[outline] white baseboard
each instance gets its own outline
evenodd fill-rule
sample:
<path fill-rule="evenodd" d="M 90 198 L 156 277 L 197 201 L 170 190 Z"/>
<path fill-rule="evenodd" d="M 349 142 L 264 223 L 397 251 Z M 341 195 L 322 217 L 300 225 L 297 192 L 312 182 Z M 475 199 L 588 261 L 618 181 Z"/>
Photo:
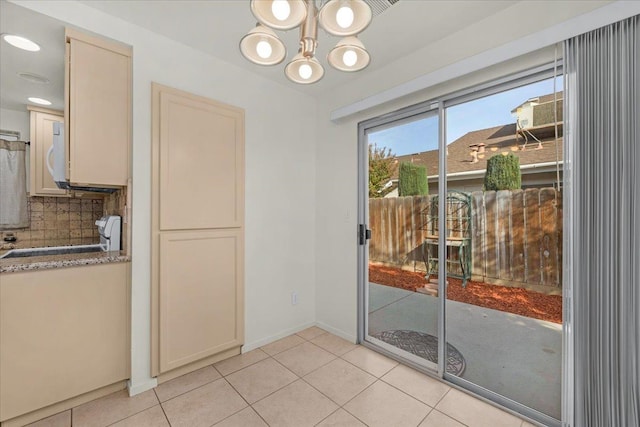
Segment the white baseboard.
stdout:
<path fill-rule="evenodd" d="M 322 322 L 315 322 L 316 326 L 344 339 L 350 342 L 355 343 L 357 342 L 357 337 L 354 335 L 350 334 L 338 329 L 332 327 Z"/>
<path fill-rule="evenodd" d="M 127 381 L 127 389 L 130 397 L 131 397 L 144 392 L 150 390 L 154 388 L 158 385 L 156 377 L 141 383 L 132 384 L 131 380 Z"/>
<path fill-rule="evenodd" d="M 242 353 L 245 353 L 254 349 L 258 348 L 282 338 L 291 335 L 308 328 L 316 325 L 316 322 L 310 322 L 291 328 L 282 331 L 278 333 L 249 343 L 245 343 L 242 348 Z"/>

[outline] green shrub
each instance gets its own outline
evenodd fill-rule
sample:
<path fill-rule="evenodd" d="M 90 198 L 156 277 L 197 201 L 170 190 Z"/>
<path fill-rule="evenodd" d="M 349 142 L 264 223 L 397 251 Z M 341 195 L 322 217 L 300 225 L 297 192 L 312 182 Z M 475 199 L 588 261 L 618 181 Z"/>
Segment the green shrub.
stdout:
<path fill-rule="evenodd" d="M 412 163 L 404 162 L 400 164 L 399 171 L 399 179 L 398 188 L 400 197 L 422 195 L 428 195 L 428 185 L 426 167 L 410 164 Z"/>
<path fill-rule="evenodd" d="M 499 154 L 492 157 L 487 161 L 487 167 L 484 182 L 484 187 L 485 191 L 512 190 L 521 189 L 521 175 L 519 158 L 511 153 L 505 155 Z"/>
<path fill-rule="evenodd" d="M 396 170 L 395 156 L 389 148 L 384 147 L 380 148 L 373 144 L 369 144 L 368 148 L 369 168 L 369 198 L 379 198 L 383 197 L 391 191 L 391 187 L 385 189 L 385 186 L 391 179 Z"/>

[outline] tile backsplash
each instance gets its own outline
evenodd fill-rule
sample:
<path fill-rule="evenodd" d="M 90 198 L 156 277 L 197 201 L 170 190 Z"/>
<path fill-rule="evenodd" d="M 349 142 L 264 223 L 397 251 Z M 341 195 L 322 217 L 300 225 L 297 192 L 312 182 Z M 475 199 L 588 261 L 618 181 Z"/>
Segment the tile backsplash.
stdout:
<path fill-rule="evenodd" d="M 86 198 L 48 197 L 33 196 L 28 198 L 28 211 L 30 219 L 30 224 L 28 228 L 0 231 L 0 249 L 5 249 L 56 246 L 90 244 L 99 243 L 99 236 L 95 221 L 103 215 L 104 211 L 103 198 L 92 199 Z M 14 242 L 5 242 L 4 238 L 11 235 L 18 239 Z"/>

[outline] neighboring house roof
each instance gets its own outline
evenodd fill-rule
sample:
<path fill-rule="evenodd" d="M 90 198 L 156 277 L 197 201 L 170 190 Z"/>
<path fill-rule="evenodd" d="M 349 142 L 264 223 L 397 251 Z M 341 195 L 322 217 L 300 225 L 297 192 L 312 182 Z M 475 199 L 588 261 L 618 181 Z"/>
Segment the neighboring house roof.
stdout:
<path fill-rule="evenodd" d="M 447 168 L 447 174 L 453 174 L 462 172 L 481 171 L 485 172 L 488 159 L 494 155 L 510 152 L 519 157 L 521 166 L 556 162 L 556 145 L 554 137 L 541 139 L 543 149 L 536 149 L 539 143 L 530 136 L 524 150 L 522 148 L 525 142 L 523 136 L 516 137 L 516 124 L 508 124 L 470 132 L 448 145 Z M 427 166 L 427 176 L 438 175 L 438 150 L 429 151 L 395 157 L 398 162 L 408 162 L 418 165 Z M 472 150 L 471 146 L 485 143 L 485 153 L 478 153 L 478 162 L 473 164 L 471 154 Z M 562 162 L 563 155 L 562 151 L 563 141 L 560 136 L 557 143 L 558 159 Z M 397 172 L 391 179 L 397 179 Z M 559 127 L 560 134 L 563 128 Z"/>

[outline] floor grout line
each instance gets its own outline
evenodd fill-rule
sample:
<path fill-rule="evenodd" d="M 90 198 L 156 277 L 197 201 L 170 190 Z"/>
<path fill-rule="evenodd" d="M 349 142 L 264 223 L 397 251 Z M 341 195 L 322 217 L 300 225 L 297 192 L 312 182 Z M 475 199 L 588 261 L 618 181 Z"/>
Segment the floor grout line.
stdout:
<path fill-rule="evenodd" d="M 274 360 L 279 363 L 288 370 L 292 372 L 296 375 L 301 379 L 305 376 L 310 374 L 327 365 L 335 360 L 339 358 L 340 357 L 336 355 L 309 341 L 309 343 L 313 345 L 330 354 L 333 358 L 327 362 L 321 365 L 309 372 L 303 375 L 299 375 L 293 371 L 277 359 L 274 356 Z"/>
<path fill-rule="evenodd" d="M 435 408 L 430 408 L 429 412 L 425 415 L 425 417 L 416 425 L 419 426 L 429 417 L 429 416 L 434 410 L 435 412 Z"/>
<path fill-rule="evenodd" d="M 438 401 L 434 407 L 434 410 L 443 399 L 447 396 L 452 389 L 450 386 L 448 386 L 449 388 Z M 440 410 L 439 412 L 441 412 Z"/>
<path fill-rule="evenodd" d="M 355 395 L 350 399 L 342 405 L 343 408 L 348 404 L 359 396 L 363 393 L 368 389 L 374 385 L 375 383 L 379 381 L 379 380 L 377 377 L 376 380 L 364 389 Z M 346 407 L 345 410 L 347 410 Z M 352 414 L 352 415 L 356 416 L 353 414 Z"/>
<path fill-rule="evenodd" d="M 256 413 L 260 419 L 262 419 L 267 426 L 271 426 L 270 425 L 264 417 L 251 405 L 249 406 L 252 410 L 252 411 Z"/>
<path fill-rule="evenodd" d="M 159 405 L 165 417 L 165 419 L 166 419 L 169 426 L 170 427 L 171 427 L 171 423 L 162 404 Z"/>
<path fill-rule="evenodd" d="M 341 409 L 343 408 L 340 406 L 338 406 L 338 408 L 325 417 L 315 424 L 313 425 L 316 426 L 317 426 L 324 421 L 330 417 Z"/>
<path fill-rule="evenodd" d="M 465 427 L 468 427 L 468 424 L 464 423 L 456 418 L 453 417 L 445 413 L 434 408 L 434 412 L 435 411 L 452 420 L 460 424 Z"/>
<path fill-rule="evenodd" d="M 317 347 L 327 352 L 333 356 L 335 356 L 331 360 L 327 362 L 313 370 L 308 373 L 301 376 L 294 372 L 289 368 L 277 359 L 274 356 L 273 358 L 275 361 L 301 379 L 305 375 L 307 375 L 324 366 L 336 359 L 339 357 L 332 353 L 327 351 L 316 345 L 316 347 Z M 309 342 L 312 344 L 314 343 Z"/>
<path fill-rule="evenodd" d="M 350 412 L 346 407 L 346 405 L 355 399 L 364 392 L 371 387 L 377 382 L 377 380 L 372 383 L 372 384 L 368 386 L 363 390 L 355 395 L 354 397 L 349 400 L 343 405 L 340 407 L 344 410 L 349 414 L 351 415 L 359 421 L 368 426 L 368 425 L 365 421 L 361 419 L 355 414 Z"/>
<path fill-rule="evenodd" d="M 437 406 L 440 404 L 453 388 L 449 386 L 449 390 L 440 398 L 434 407 L 434 411 L 435 410 L 445 416 L 463 425 L 464 426 L 468 426 L 460 420 L 442 411 L 437 409 Z"/>
<path fill-rule="evenodd" d="M 267 359 L 267 358 L 271 357 L 270 355 L 259 348 L 250 351 L 260 350 L 264 355 L 268 356 L 255 362 L 249 364 L 238 369 L 228 373 L 228 374 L 224 375 L 219 371 L 218 371 L 222 377 L 225 377 L 255 364 Z M 215 363 L 220 363 L 230 359 L 225 359 L 225 360 Z M 235 357 L 241 356 L 244 354 L 239 354 L 241 355 L 232 356 Z M 250 352 L 245 353 L 246 354 Z"/>
<path fill-rule="evenodd" d="M 264 345 L 260 347 L 257 348 L 260 349 L 266 354 L 271 357 L 273 357 L 279 354 L 289 350 L 303 344 L 304 342 L 309 342 L 311 341 L 306 339 L 294 333 L 294 334 L 289 335 Z M 294 336 L 303 340 L 304 341 L 303 343 L 296 344 L 291 347 L 285 349 L 273 354 L 268 353 L 264 348 L 265 347 L 276 342 L 289 338 Z"/>
<path fill-rule="evenodd" d="M 222 419 L 218 420 L 209 427 L 212 427 L 235 415 L 249 407 L 250 408 L 252 408 L 248 401 L 240 394 L 227 379 L 223 377 L 222 379 L 234 390 L 247 405 L 247 406 L 244 407 Z"/>
<path fill-rule="evenodd" d="M 329 332 L 322 330 L 324 329 L 319 328 L 317 329 L 321 329 L 323 332 L 309 339 L 302 337 L 304 336 L 299 335 L 299 332 L 303 332 L 301 331 L 300 331 L 297 333 L 294 334 L 305 340 L 309 342 L 311 342 L 311 340 L 315 339 Z M 309 329 L 308 327 L 307 329 Z"/>
<path fill-rule="evenodd" d="M 158 396 L 158 400 L 161 405 L 191 392 L 199 389 L 219 380 L 224 379 L 223 375 L 220 377 L 215 379 L 207 382 L 191 389 L 184 392 L 176 395 L 164 401 L 160 402 L 160 398 Z M 176 377 L 179 378 L 181 377 Z M 154 390 L 155 392 L 155 387 Z M 156 395 L 157 397 L 157 392 Z"/>
<path fill-rule="evenodd" d="M 367 371 L 363 368 L 356 365 L 352 362 L 346 359 L 345 359 L 341 356 L 339 356 L 342 360 L 363 371 L 377 379 L 381 379 L 384 375 L 388 374 L 391 370 L 395 369 L 399 364 L 399 363 L 392 359 L 387 358 L 388 359 L 396 363 L 394 366 L 384 373 L 379 377 L 372 373 Z M 360 348 L 367 348 L 359 344 L 357 346 Z M 386 358 L 385 356 L 379 353 L 376 353 L 379 355 Z M 353 350 L 352 351 L 358 350 L 357 349 L 357 348 Z M 345 355 L 351 352 L 351 351 L 347 353 L 345 353 Z"/>
<path fill-rule="evenodd" d="M 435 406 L 432 406 L 426 403 L 414 396 L 407 392 L 392 384 L 391 384 L 381 378 L 378 380 L 389 386 L 399 391 L 409 397 L 427 406 L 432 409 L 435 409 Z"/>
<path fill-rule="evenodd" d="M 73 410 L 79 407 L 92 402 L 103 399 L 112 394 L 119 393 L 127 389 L 122 390 L 100 397 L 92 400 L 71 408 L 52 415 L 44 418 L 48 418 L 65 412 L 70 411 L 71 418 L 70 422 L 73 427 Z M 141 410 L 120 419 L 106 425 L 105 427 L 108 427 L 132 417 L 138 414 L 161 404 L 158 398 L 154 388 L 153 390 L 157 403 L 154 405 L 145 408 Z M 42 421 L 42 419 L 36 421 L 34 422 Z M 128 396 L 129 399 L 133 396 Z"/>
<path fill-rule="evenodd" d="M 301 380 L 315 390 L 335 404 L 340 408 L 342 406 L 337 402 L 335 402 L 332 398 L 328 396 L 320 390 L 318 389 L 306 380 L 304 378 L 300 378 Z"/>
<path fill-rule="evenodd" d="M 253 407 L 253 405 L 263 400 L 293 383 L 302 378 L 298 376 L 298 375 L 287 368 L 274 358 L 270 357 L 272 359 L 277 363 L 279 364 L 288 371 L 293 374 L 296 378 L 296 379 L 286 384 L 261 398 L 250 404 L 249 405 Z M 266 360 L 268 359 L 263 359 Z"/>
<path fill-rule="evenodd" d="M 131 414 L 125 417 L 106 425 L 105 427 L 113 426 L 114 425 L 125 420 L 137 415 L 156 406 L 161 406 L 159 402 L 158 403 L 158 404 L 145 408 L 137 412 Z"/>

